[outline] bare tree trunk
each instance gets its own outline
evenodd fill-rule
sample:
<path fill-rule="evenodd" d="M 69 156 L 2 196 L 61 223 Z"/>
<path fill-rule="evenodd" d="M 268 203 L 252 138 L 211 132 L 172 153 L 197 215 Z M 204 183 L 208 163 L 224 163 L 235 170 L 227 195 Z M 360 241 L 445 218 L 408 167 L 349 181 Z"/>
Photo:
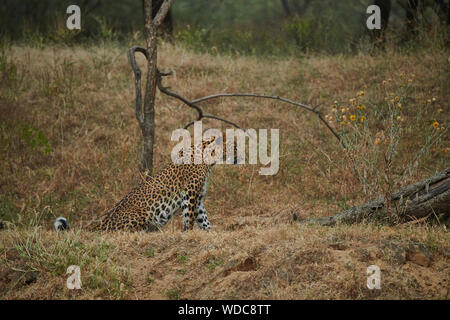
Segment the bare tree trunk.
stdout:
<path fill-rule="evenodd" d="M 171 11 L 170 7 L 159 29 L 161 35 L 172 35 L 173 31 L 173 24 L 171 12 Z M 165 0 L 153 0 L 152 3 L 152 18 L 153 20 L 161 7 L 164 1 Z M 144 26 L 145 24 L 145 6 L 146 0 L 142 0 L 142 10 L 144 14 Z"/>
<path fill-rule="evenodd" d="M 154 120 L 155 110 L 155 98 L 157 74 L 156 68 L 157 58 L 157 46 L 156 29 L 152 22 L 152 0 L 145 0 L 144 7 L 146 40 L 148 56 L 147 67 L 147 75 L 143 109 L 144 121 L 142 127 L 141 127 L 143 139 L 142 146 L 142 152 L 141 169 L 151 174 L 153 166 L 153 150 L 155 126 Z"/>
<path fill-rule="evenodd" d="M 398 222 L 405 222 L 411 220 L 423 218 L 432 214 L 438 215 L 439 214 L 450 215 L 450 167 L 442 172 L 434 176 L 414 184 L 408 186 L 393 194 L 391 200 L 394 206 L 398 208 L 400 214 Z M 319 224 L 317 225 L 330 226 L 339 223 L 350 224 L 366 220 L 387 218 L 384 210 L 386 202 L 384 198 L 380 198 L 338 213 L 332 216 L 306 220 L 302 223 Z"/>
<path fill-rule="evenodd" d="M 147 49 L 135 47 L 131 48 L 129 54 L 130 62 L 135 73 L 136 95 L 136 116 L 142 132 L 142 149 L 141 170 L 148 174 L 152 174 L 153 164 L 153 149 L 155 134 L 155 124 L 154 120 L 155 114 L 155 97 L 158 77 L 157 64 L 157 31 L 168 12 L 174 0 L 164 0 L 160 6 L 158 12 L 152 14 L 152 0 L 144 0 L 144 9 L 145 29 Z M 134 56 L 134 51 L 140 51 L 147 57 L 147 75 L 145 93 L 143 107 L 141 102 L 140 71 L 136 64 Z"/>

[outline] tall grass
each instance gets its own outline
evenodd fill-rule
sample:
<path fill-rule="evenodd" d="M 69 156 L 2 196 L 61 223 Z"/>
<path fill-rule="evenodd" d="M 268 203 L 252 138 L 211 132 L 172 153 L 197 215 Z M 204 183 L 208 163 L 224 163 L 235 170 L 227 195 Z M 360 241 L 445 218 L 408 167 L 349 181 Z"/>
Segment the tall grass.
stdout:
<path fill-rule="evenodd" d="M 192 51 L 188 41 L 179 43 L 161 42 L 158 67 L 177 71 L 164 82 L 185 97 L 195 98 L 217 92 L 236 92 L 249 91 L 279 95 L 316 106 L 332 120 L 351 149 L 347 153 L 315 117 L 298 109 L 267 100 L 245 99 L 218 100 L 203 107 L 210 112 L 229 119 L 245 128 L 280 128 L 280 170 L 276 176 L 260 177 L 256 166 L 218 166 L 211 175 L 206 203 L 213 229 L 209 234 L 198 232 L 182 233 L 181 221 L 176 217 L 162 232 L 153 234 L 96 234 L 83 231 L 83 225 L 109 208 L 139 183 L 140 132 L 135 118 L 133 78 L 126 56 L 129 44 L 109 39 L 93 45 L 55 45 L 37 40 L 38 45 L 3 42 L 0 58 L 0 219 L 6 230 L 0 230 L 0 276 L 37 272 L 41 275 L 35 285 L 18 287 L 8 282 L 0 282 L 0 292 L 7 297 L 71 297 L 65 286 L 65 271 L 69 264 L 82 265 L 82 280 L 86 290 L 79 296 L 89 298 L 157 297 L 171 299 L 205 297 L 306 298 L 445 297 L 441 278 L 449 274 L 445 256 L 448 234 L 444 225 L 412 225 L 392 227 L 382 223 L 325 229 L 297 225 L 294 220 L 327 215 L 363 202 L 375 194 L 391 192 L 395 187 L 426 177 L 448 166 L 449 153 L 448 124 L 448 48 L 443 47 L 438 37 L 436 41 L 401 49 L 388 43 L 384 51 L 370 53 L 363 50 L 353 55 L 327 55 L 314 53 L 273 57 L 237 54 L 232 57 L 218 49 L 212 54 Z M 155 172 L 170 160 L 170 133 L 193 119 L 192 110 L 165 96 L 157 93 L 155 157 Z M 433 264 L 428 268 L 394 267 L 377 250 L 378 242 L 387 239 L 422 242 L 434 250 Z M 380 263 L 386 270 L 387 290 L 375 295 L 364 289 L 365 262 Z M 51 226 L 56 216 L 66 216 L 74 230 L 65 234 L 55 234 Z M 328 238 L 337 238 L 348 249 L 336 250 L 328 246 Z M 362 262 L 356 249 L 365 249 L 374 257 Z M 204 123 L 204 129 L 221 125 L 211 121 Z M 144 65 L 144 57 L 138 57 L 138 64 Z M 340 277 L 328 277 L 335 270 Z M 130 41 L 137 44 L 138 36 Z"/>

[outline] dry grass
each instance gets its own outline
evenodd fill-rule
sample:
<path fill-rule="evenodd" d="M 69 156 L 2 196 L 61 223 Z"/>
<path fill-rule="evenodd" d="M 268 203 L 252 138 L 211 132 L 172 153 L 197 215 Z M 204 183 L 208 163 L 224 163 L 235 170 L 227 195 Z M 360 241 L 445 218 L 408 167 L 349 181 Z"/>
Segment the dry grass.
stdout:
<path fill-rule="evenodd" d="M 292 211 L 301 212 L 301 218 L 327 215 L 366 200 L 361 185 L 343 156 L 341 148 L 312 115 L 279 102 L 251 99 L 231 99 L 205 104 L 206 111 L 228 118 L 246 128 L 280 128 L 280 172 L 274 177 L 259 177 L 256 166 L 220 167 L 214 169 L 206 202 L 213 227 L 213 232 L 182 232 L 179 218 L 169 224 L 161 234 L 94 234 L 79 229 L 82 223 L 109 208 L 139 181 L 140 134 L 134 111 L 134 88 L 131 70 L 126 59 L 126 48 L 107 45 L 103 47 L 43 48 L 17 47 L 7 48 L 1 61 L 0 110 L 0 220 L 15 222 L 1 232 L 0 297 L 7 299 L 27 298 L 40 299 L 71 298 L 201 298 L 224 299 L 269 298 L 282 299 L 323 298 L 349 299 L 358 298 L 448 298 L 449 265 L 449 236 L 444 226 L 411 225 L 393 227 L 369 224 L 328 228 L 301 226 L 293 221 Z M 405 107 L 407 120 L 414 118 L 416 108 L 443 109 L 438 120 L 443 126 L 449 123 L 448 53 L 430 50 L 412 56 L 391 51 L 381 56 L 315 56 L 299 59 L 260 59 L 252 57 L 233 58 L 192 53 L 181 47 L 164 44 L 159 53 L 160 69 L 175 69 L 177 75 L 164 81 L 182 95 L 194 98 L 218 92 L 253 92 L 279 95 L 327 109 L 335 100 L 347 101 L 366 85 L 366 98 L 376 103 L 381 99 L 376 88 L 385 79 L 397 80 L 400 73 L 415 74 L 414 91 L 417 96 L 437 99 L 437 104 L 425 105 L 410 100 Z M 190 109 L 157 93 L 155 161 L 156 171 L 170 159 L 170 132 L 192 120 L 194 115 Z M 384 240 L 406 248 L 411 242 L 423 244 L 430 253 L 431 263 L 427 266 L 418 265 L 408 258 L 398 265 L 383 247 Z M 421 167 L 409 180 L 419 179 L 448 166 L 449 139 L 446 135 L 440 145 L 424 157 Z M 65 269 L 71 264 L 81 265 L 83 288 L 79 293 L 65 288 Z M 371 264 L 380 265 L 382 272 L 382 291 L 371 291 L 366 288 L 366 268 Z M 51 231 L 53 219 L 65 215 L 70 221 L 74 231 L 60 235 Z M 411 145 L 420 144 L 415 131 L 408 139 Z M 425 118 L 432 112 L 425 111 L 423 122 L 434 120 Z M 211 126 L 222 125 L 210 121 Z"/>

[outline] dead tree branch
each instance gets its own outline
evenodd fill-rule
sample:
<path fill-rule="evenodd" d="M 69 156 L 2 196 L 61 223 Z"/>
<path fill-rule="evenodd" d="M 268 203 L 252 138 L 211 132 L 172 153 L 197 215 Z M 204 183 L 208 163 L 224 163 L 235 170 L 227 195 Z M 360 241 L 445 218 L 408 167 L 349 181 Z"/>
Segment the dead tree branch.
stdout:
<path fill-rule="evenodd" d="M 159 27 L 164 20 L 168 12 L 174 1 L 175 0 L 166 0 L 168 1 L 164 1 L 153 20 L 153 24 L 157 27 Z"/>
<path fill-rule="evenodd" d="M 158 72 L 158 87 L 160 91 L 181 101 L 197 111 L 198 115 L 197 121 L 203 118 L 210 118 L 222 121 L 230 124 L 240 129 L 238 125 L 228 120 L 209 114 L 204 114 L 202 109 L 196 104 L 198 103 L 213 99 L 224 97 L 249 97 L 270 99 L 284 102 L 304 109 L 311 112 L 315 113 L 318 117 L 332 133 L 335 137 L 342 145 L 345 149 L 345 144 L 336 132 L 324 118 L 321 112 L 317 110 L 317 108 L 285 98 L 279 96 L 250 93 L 219 93 L 195 99 L 191 101 L 176 93 L 171 91 L 162 85 L 162 77 L 170 75 L 173 73 L 164 73 Z M 195 122 L 190 122 L 184 127 L 187 128 Z"/>
<path fill-rule="evenodd" d="M 208 114 L 203 113 L 203 109 L 194 103 L 196 102 L 191 101 L 176 93 L 170 90 L 162 85 L 162 77 L 167 76 L 172 74 L 171 72 L 167 73 L 162 73 L 158 71 L 158 86 L 159 90 L 167 95 L 175 98 L 183 102 L 183 103 L 196 110 L 198 114 L 198 116 L 196 120 L 188 123 L 184 128 L 186 129 L 190 126 L 194 124 L 195 121 L 199 121 L 203 118 L 208 118 L 218 120 L 230 124 L 239 129 L 243 129 L 238 125 L 231 121 L 214 115 Z"/>
<path fill-rule="evenodd" d="M 304 104 L 285 98 L 279 96 L 258 94 L 252 93 L 220 93 L 218 94 L 211 95 L 196 99 L 191 101 L 191 103 L 197 103 L 212 99 L 223 97 L 252 97 L 269 99 L 281 101 L 299 107 L 316 114 L 321 122 L 323 122 L 325 125 L 342 145 L 345 149 L 346 148 L 345 144 L 338 134 L 336 132 L 324 118 L 321 112 L 317 110 L 317 107 L 313 107 L 309 105 Z"/>
<path fill-rule="evenodd" d="M 141 52 L 148 60 L 148 53 L 146 49 L 138 46 L 133 46 L 128 53 L 128 58 L 131 66 L 134 73 L 135 79 L 136 101 L 136 117 L 142 130 L 144 119 L 143 115 L 142 110 L 141 77 L 142 73 L 136 62 L 135 52 Z"/>
<path fill-rule="evenodd" d="M 160 91 L 183 102 L 183 103 L 196 110 L 198 114 L 197 122 L 198 121 L 202 118 L 203 118 L 203 112 L 201 108 L 182 96 L 174 92 L 170 91 L 168 87 L 164 87 L 162 84 L 162 77 L 164 76 L 168 76 L 172 74 L 171 72 L 165 73 L 158 72 L 158 87 Z"/>
<path fill-rule="evenodd" d="M 224 97 L 248 97 L 269 99 L 276 100 L 299 107 L 316 114 L 321 122 L 327 127 L 344 148 L 346 148 L 345 144 L 337 133 L 323 117 L 322 113 L 314 107 L 286 98 L 280 96 L 249 93 L 220 93 L 198 98 L 194 100 L 189 100 L 179 94 L 172 91 L 167 87 L 163 86 L 162 81 L 162 77 L 171 75 L 171 72 L 166 73 L 156 70 L 157 76 L 157 85 L 160 91 L 167 95 L 179 100 L 196 111 L 198 115 L 196 120 L 188 123 L 185 127 L 185 129 L 192 125 L 203 118 L 208 118 L 218 120 L 229 124 L 239 129 L 243 129 L 239 125 L 229 120 L 210 114 L 205 114 L 202 108 L 196 104 L 202 102 L 209 100 Z M 135 60 L 135 52 L 141 52 L 149 59 L 148 51 L 142 47 L 134 46 L 129 51 L 129 60 L 135 75 L 136 97 L 136 116 L 140 124 L 142 123 L 142 118 L 141 111 L 142 107 L 141 88 L 141 84 L 140 80 L 141 76 L 141 72 Z"/>
<path fill-rule="evenodd" d="M 222 118 L 219 117 L 214 115 L 208 114 L 204 114 L 203 113 L 202 118 L 208 118 L 218 120 L 229 124 L 233 126 L 238 129 L 243 129 L 233 122 L 229 120 Z M 195 121 L 191 121 L 183 128 L 186 129 L 195 123 Z M 198 121 L 197 119 L 196 121 Z"/>
<path fill-rule="evenodd" d="M 443 171 L 429 178 L 408 186 L 400 190 L 392 195 L 391 201 L 395 202 L 400 211 L 400 222 L 405 222 L 426 217 L 427 215 L 439 213 L 450 214 L 450 167 Z M 315 224 L 323 226 L 331 226 L 340 223 L 350 224 L 367 220 L 371 220 L 384 217 L 384 210 L 386 203 L 385 198 L 381 197 L 380 198 L 338 213 L 332 216 L 323 217 L 316 219 L 309 219 L 302 222 L 308 224 Z"/>

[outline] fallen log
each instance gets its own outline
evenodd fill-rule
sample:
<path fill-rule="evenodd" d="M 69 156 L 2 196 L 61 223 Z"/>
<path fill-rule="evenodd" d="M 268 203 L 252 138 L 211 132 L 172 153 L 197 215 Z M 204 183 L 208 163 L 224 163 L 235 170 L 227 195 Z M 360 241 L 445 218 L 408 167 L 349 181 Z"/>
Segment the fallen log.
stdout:
<path fill-rule="evenodd" d="M 392 195 L 391 200 L 392 207 L 396 207 L 399 214 L 398 218 L 400 223 L 423 218 L 431 214 L 448 216 L 450 213 L 450 167 L 431 177 L 405 187 Z M 373 220 L 382 218 L 386 218 L 386 202 L 384 196 L 364 204 L 360 206 L 356 206 L 350 209 L 342 211 L 334 215 L 315 219 L 309 219 L 302 221 L 302 223 L 326 226 L 331 226 L 340 223 L 350 224 L 360 222 L 364 220 Z"/>

